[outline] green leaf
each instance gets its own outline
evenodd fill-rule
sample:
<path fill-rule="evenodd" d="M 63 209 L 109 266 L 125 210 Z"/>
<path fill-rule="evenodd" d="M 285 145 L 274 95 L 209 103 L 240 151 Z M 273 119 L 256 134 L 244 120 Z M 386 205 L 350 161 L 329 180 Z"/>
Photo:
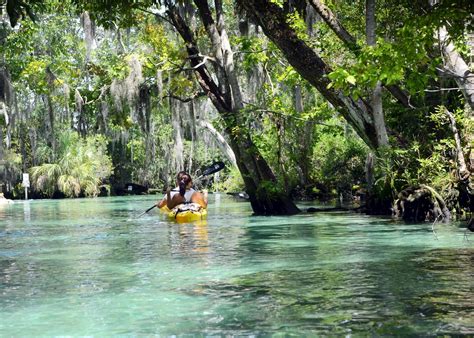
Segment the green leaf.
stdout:
<path fill-rule="evenodd" d="M 352 75 L 350 75 L 346 77 L 346 82 L 351 83 L 349 84 L 355 85 L 356 81 L 356 78 Z"/>

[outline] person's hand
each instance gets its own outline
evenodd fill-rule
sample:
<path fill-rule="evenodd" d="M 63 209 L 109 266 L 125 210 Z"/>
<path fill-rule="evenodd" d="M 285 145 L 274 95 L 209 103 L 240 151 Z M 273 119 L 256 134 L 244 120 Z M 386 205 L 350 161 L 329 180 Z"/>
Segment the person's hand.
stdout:
<path fill-rule="evenodd" d="M 204 200 L 206 200 L 207 202 L 208 198 L 208 191 L 207 189 L 203 189 L 202 193 Z"/>

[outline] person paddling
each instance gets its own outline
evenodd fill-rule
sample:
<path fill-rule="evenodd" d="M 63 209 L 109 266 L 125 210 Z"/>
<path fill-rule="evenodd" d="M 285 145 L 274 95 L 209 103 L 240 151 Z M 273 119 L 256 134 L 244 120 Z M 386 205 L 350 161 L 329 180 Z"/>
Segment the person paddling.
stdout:
<path fill-rule="evenodd" d="M 215 173 L 225 168 L 225 164 L 221 161 L 218 161 L 213 163 L 202 171 L 202 173 L 197 179 L 198 181 L 204 177 Z M 207 208 L 207 191 L 204 191 L 204 195 L 195 191 L 194 191 L 191 197 L 191 202 L 195 202 L 200 208 Z M 163 199 L 146 210 L 136 217 L 138 218 L 144 215 L 156 207 L 158 207 L 165 211 L 165 206 L 167 206 L 167 193 Z M 183 175 L 185 174 L 189 176 L 191 182 L 190 189 L 192 185 L 192 180 L 190 175 L 183 171 L 177 174 L 177 187 L 170 191 L 170 200 L 171 202 L 176 192 L 179 192 L 179 184 Z M 186 195 L 186 189 L 183 194 Z"/>
<path fill-rule="evenodd" d="M 198 203 L 201 207 L 206 208 L 208 203 L 206 193 L 202 194 L 192 188 L 193 184 L 192 178 L 189 174 L 184 171 L 182 171 L 177 174 L 177 185 L 174 189 L 168 188 L 165 195 L 161 201 L 156 204 L 160 208 L 168 207 L 170 210 L 180 204 L 187 203 Z"/>

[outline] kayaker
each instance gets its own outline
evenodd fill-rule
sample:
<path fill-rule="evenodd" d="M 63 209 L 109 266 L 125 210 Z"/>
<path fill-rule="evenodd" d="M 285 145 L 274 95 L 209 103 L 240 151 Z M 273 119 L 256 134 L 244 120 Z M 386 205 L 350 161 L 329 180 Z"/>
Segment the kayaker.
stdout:
<path fill-rule="evenodd" d="M 158 203 L 158 207 L 162 208 L 166 206 L 171 210 L 176 206 L 180 204 L 187 203 L 195 203 L 199 204 L 202 208 L 207 208 L 208 201 L 206 192 L 203 194 L 197 191 L 192 188 L 193 184 L 191 176 L 187 172 L 182 171 L 177 174 L 177 185 L 174 189 L 168 188 L 165 195 L 162 200 Z"/>

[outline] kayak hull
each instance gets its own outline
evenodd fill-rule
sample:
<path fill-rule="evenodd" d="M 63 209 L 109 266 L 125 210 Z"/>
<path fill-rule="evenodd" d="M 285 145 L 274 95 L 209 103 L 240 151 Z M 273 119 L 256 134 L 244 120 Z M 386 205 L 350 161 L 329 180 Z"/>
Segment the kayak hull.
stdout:
<path fill-rule="evenodd" d="M 179 223 L 183 223 L 196 221 L 206 219 L 207 217 L 207 209 L 203 208 L 197 203 L 189 203 L 185 204 L 181 204 L 177 206 L 168 212 L 168 218 L 175 221 Z"/>

